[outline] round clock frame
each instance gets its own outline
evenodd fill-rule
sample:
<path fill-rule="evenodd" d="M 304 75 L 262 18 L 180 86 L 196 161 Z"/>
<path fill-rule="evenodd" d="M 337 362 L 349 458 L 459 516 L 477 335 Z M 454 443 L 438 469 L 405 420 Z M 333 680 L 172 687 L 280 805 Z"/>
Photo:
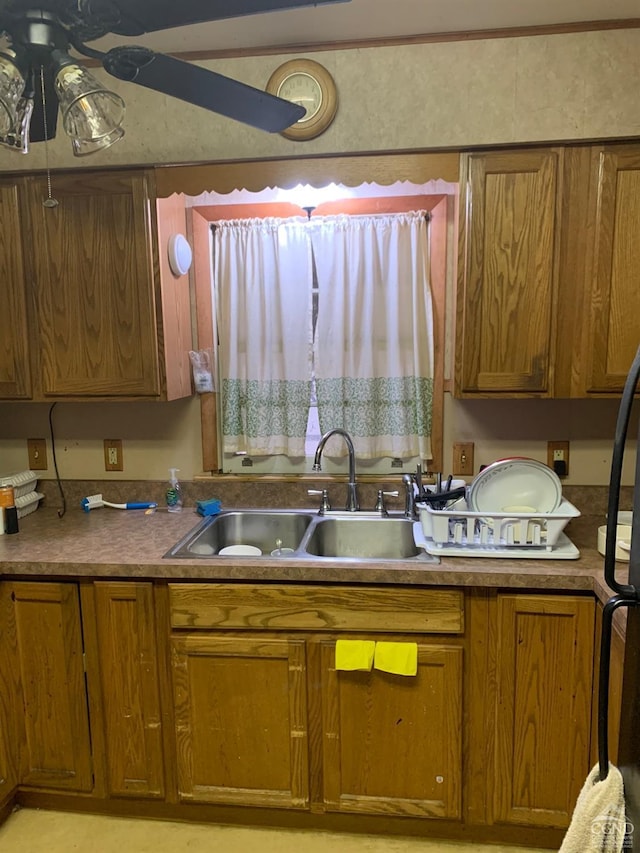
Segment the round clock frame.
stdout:
<path fill-rule="evenodd" d="M 277 68 L 270 77 L 266 87 L 266 92 L 283 98 L 307 106 L 306 101 L 311 104 L 312 110 L 307 107 L 307 114 L 292 126 L 281 132 L 282 136 L 292 140 L 305 141 L 319 136 L 330 126 L 337 112 L 338 101 L 336 84 L 331 75 L 323 66 L 312 60 L 299 58 L 287 61 Z"/>

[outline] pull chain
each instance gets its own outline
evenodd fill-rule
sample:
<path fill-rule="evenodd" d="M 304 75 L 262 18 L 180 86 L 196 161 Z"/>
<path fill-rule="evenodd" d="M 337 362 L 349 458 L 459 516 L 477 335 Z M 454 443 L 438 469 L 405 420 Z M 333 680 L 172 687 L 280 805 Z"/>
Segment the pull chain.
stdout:
<path fill-rule="evenodd" d="M 48 208 L 53 208 L 58 206 L 58 200 L 52 196 L 52 189 L 50 168 L 49 164 L 48 131 L 46 109 L 46 97 L 43 65 L 40 68 L 40 77 L 43 117 L 45 152 L 47 187 L 48 194 L 42 205 Z"/>

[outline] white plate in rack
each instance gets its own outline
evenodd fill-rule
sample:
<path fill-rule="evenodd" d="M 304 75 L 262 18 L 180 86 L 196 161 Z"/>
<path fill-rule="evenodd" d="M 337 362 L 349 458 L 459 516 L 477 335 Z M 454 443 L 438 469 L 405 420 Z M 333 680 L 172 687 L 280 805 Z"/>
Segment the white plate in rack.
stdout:
<path fill-rule="evenodd" d="M 499 460 L 489 465 L 475 477 L 470 486 L 468 496 L 469 509 L 475 512 L 498 513 L 515 513 L 542 514 L 553 513 L 560 505 L 562 498 L 561 482 L 555 472 L 537 460 L 525 458 L 510 458 Z"/>

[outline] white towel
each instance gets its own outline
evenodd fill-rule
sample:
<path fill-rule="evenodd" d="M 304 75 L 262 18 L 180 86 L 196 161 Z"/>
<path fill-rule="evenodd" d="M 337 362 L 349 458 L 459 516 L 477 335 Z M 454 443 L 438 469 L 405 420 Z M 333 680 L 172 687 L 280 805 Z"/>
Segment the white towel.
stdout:
<path fill-rule="evenodd" d="M 560 849 L 559 853 L 622 853 L 625 836 L 625 806 L 622 774 L 611 763 L 606 780 L 600 781 L 598 764 L 591 770 L 579 795 L 571 822 Z"/>

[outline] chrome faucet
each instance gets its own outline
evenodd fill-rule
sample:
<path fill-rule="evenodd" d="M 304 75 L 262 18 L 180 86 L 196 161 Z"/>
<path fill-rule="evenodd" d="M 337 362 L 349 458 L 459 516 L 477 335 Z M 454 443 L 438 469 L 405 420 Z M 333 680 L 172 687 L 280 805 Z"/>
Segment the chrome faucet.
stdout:
<path fill-rule="evenodd" d="M 414 481 L 412 476 L 407 473 L 402 475 L 402 481 L 405 487 L 405 505 L 404 516 L 411 519 L 416 519 L 417 515 L 414 492 Z"/>
<path fill-rule="evenodd" d="M 347 490 L 347 499 L 346 510 L 352 512 L 358 511 L 360 509 L 358 500 L 355 467 L 355 452 L 352 440 L 348 433 L 342 429 L 338 428 L 334 428 L 325 433 L 321 438 L 316 449 L 313 467 L 313 471 L 321 471 L 321 457 L 326 443 L 329 438 L 334 435 L 341 435 L 344 439 L 348 449 L 349 465 L 349 480 Z"/>

